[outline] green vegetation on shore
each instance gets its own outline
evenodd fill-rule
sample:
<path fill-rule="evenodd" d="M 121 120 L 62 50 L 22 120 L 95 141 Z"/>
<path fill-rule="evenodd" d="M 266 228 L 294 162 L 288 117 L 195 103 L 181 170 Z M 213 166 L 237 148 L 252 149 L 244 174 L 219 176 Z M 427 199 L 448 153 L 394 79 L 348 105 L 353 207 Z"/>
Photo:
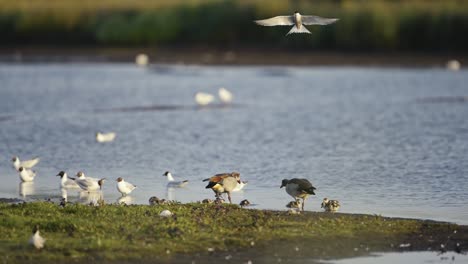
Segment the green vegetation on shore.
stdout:
<path fill-rule="evenodd" d="M 62 208 L 56 204 L 47 202 L 38 202 L 13 205 L 0 202 L 0 260 L 4 262 L 50 261 L 73 260 L 77 262 L 95 260 L 149 260 L 159 258 L 169 260 L 174 257 L 202 255 L 219 252 L 236 252 L 254 249 L 255 254 L 267 254 L 268 250 L 277 250 L 281 254 L 280 249 L 299 247 L 306 249 L 300 253 L 310 257 L 340 257 L 352 254 L 354 248 L 363 246 L 371 250 L 387 251 L 392 249 L 392 243 L 396 248 L 401 243 L 411 243 L 413 249 L 437 248 L 442 243 L 468 242 L 468 231 L 466 227 L 452 224 L 403 219 L 384 218 L 379 216 L 318 213 L 307 212 L 300 215 L 288 215 L 287 212 L 242 209 L 235 205 L 181 204 L 156 206 L 138 205 L 129 206 L 119 205 L 103 205 L 96 207 L 78 204 L 69 204 Z M 46 247 L 39 252 L 27 244 L 32 228 L 38 224 L 42 234 L 46 239 Z M 175 213 L 173 217 L 165 218 L 158 216 L 165 208 Z M 451 241 L 446 240 L 448 236 L 454 236 Z"/>
<path fill-rule="evenodd" d="M 272 0 L 266 4 L 259 0 L 213 0 L 179 1 L 113 0 L 98 1 L 84 0 L 79 1 L 71 0 L 52 1 L 46 0 L 0 0 L 0 30 L 2 34 L 0 45 L 6 46 L 17 45 L 74 45 L 147 46 L 162 45 L 222 47 L 220 48 L 255 47 L 284 48 L 296 49 L 300 48 L 334 50 L 423 51 L 468 51 L 468 20 L 468 2 L 459 0 L 396 0 L 382 0 L 366 1 L 360 0 L 312 1 L 298 0 L 294 1 Z M 336 24 L 322 27 L 312 26 L 312 36 L 283 37 L 290 28 L 276 27 L 261 27 L 254 24 L 252 20 L 265 18 L 276 15 L 292 13 L 295 9 L 304 14 L 316 14 L 327 17 L 337 17 L 341 20 Z"/>

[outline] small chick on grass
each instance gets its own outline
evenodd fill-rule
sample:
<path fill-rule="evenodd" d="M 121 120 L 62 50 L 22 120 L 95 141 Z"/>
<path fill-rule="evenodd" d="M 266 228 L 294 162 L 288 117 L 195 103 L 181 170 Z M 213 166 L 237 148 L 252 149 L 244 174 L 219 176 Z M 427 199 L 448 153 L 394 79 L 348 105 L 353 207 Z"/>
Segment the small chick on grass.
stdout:
<path fill-rule="evenodd" d="M 337 200 L 329 200 L 328 198 L 324 198 L 322 204 L 321 203 L 321 208 L 324 208 L 325 211 L 330 212 L 336 212 L 340 207 L 339 201 Z"/>

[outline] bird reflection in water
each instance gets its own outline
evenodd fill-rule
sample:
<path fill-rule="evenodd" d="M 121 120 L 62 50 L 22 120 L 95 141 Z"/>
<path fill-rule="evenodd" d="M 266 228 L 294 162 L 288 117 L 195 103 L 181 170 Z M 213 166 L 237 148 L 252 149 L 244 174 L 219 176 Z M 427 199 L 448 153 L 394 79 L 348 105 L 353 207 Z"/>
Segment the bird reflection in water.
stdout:
<path fill-rule="evenodd" d="M 167 200 L 171 201 L 175 201 L 176 196 L 175 195 L 176 190 L 175 189 L 174 187 L 167 187 L 167 192 L 166 194 Z"/>
<path fill-rule="evenodd" d="M 129 205 L 133 203 L 133 197 L 129 196 L 123 196 L 117 199 L 117 201 L 118 204 L 124 204 Z"/>
<path fill-rule="evenodd" d="M 35 193 L 35 191 L 34 182 L 21 182 L 19 186 L 19 195 L 24 198 L 28 197 L 26 196 L 34 195 Z"/>
<path fill-rule="evenodd" d="M 100 191 L 93 191 L 89 192 L 85 191 L 81 191 L 79 195 L 80 202 L 84 204 L 88 204 L 96 206 L 100 204 L 100 202 L 104 201 L 103 193 Z"/>

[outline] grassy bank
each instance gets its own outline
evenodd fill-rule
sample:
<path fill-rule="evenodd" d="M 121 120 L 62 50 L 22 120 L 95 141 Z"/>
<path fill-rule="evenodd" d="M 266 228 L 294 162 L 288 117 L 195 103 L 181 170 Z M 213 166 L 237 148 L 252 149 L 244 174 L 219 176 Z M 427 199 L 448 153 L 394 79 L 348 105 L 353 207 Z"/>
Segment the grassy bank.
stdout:
<path fill-rule="evenodd" d="M 411 244 L 410 249 L 428 250 L 426 248 L 438 249 L 441 243 L 446 244 L 449 251 L 458 242 L 465 246 L 468 241 L 468 227 L 451 224 L 403 219 L 391 219 L 378 216 L 317 213 L 308 212 L 300 215 L 289 215 L 285 212 L 242 209 L 236 206 L 224 206 L 196 204 L 153 206 L 140 205 L 130 206 L 106 205 L 95 207 L 77 204 L 69 204 L 64 208 L 52 203 L 41 202 L 15 205 L 0 203 L 0 260 L 4 262 L 36 262 L 72 260 L 76 262 L 124 260 L 151 260 L 170 261 L 212 257 L 238 254 L 251 257 L 260 256 L 300 256 L 308 258 L 323 258 L 351 256 L 377 250 L 382 251 L 397 250 L 399 244 Z M 39 225 L 43 236 L 47 239 L 45 248 L 39 252 L 27 245 L 33 225 Z M 165 209 L 171 210 L 176 216 L 166 218 L 159 217 L 159 213 Z"/>
<path fill-rule="evenodd" d="M 219 0 L 169 1 L 119 0 L 115 1 L 65 0 L 60 1 L 32 0 L 20 0 L 14 1 L 0 0 L 0 30 L 2 34 L 0 45 L 100 45 L 123 46 L 191 46 L 196 45 L 201 46 L 231 48 L 242 46 L 268 47 L 273 48 L 360 51 L 468 51 L 468 35 L 464 34 L 468 29 L 468 2 L 457 0 L 439 1 L 435 0 L 423 1 L 419 0 L 399 1 L 382 0 L 368 1 L 358 0 L 338 1 L 308 1 L 302 0 L 292 1 L 274 0 L 265 5 L 263 1 L 255 0 L 223 1 Z M 313 36 L 283 37 L 289 29 L 283 28 L 268 28 L 257 26 L 251 21 L 280 14 L 290 14 L 295 10 L 299 10 L 304 14 L 318 14 L 329 17 L 338 17 L 342 19 L 336 24 L 324 27 L 311 27 Z"/>

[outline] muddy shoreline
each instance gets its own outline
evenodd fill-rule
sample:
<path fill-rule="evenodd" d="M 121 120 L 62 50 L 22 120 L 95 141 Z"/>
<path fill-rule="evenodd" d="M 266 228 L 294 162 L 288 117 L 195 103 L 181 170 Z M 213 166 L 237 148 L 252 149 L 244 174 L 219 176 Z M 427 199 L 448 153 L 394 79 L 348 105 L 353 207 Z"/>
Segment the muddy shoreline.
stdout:
<path fill-rule="evenodd" d="M 290 214 L 286 211 L 243 209 L 235 205 L 179 204 L 151 206 L 145 205 L 135 205 L 129 206 L 113 204 L 94 206 L 75 204 L 68 204 L 63 207 L 51 202 L 33 202 L 12 204 L 0 203 L 0 212 L 4 220 L 0 224 L 0 260 L 11 262 L 57 263 L 70 260 L 75 263 L 95 262 L 110 263 L 154 262 L 163 263 L 212 263 L 220 261 L 230 261 L 234 263 L 268 263 L 276 262 L 299 263 L 364 256 L 379 252 L 432 251 L 435 255 L 445 252 L 456 252 L 465 253 L 468 249 L 468 226 L 436 221 L 384 217 L 377 215 L 345 214 L 341 213 L 307 212 L 300 214 Z M 33 224 L 41 227 L 42 234 L 47 240 L 45 248 L 39 251 L 26 244 Z M 175 214 L 171 217 L 166 218 L 158 216 L 162 210 L 169 210 Z"/>

